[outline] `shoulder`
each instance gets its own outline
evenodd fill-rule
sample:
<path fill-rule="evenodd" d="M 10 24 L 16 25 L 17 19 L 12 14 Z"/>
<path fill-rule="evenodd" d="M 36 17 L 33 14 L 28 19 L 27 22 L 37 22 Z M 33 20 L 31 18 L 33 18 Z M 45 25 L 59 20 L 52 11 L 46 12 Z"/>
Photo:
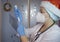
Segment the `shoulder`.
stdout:
<path fill-rule="evenodd" d="M 55 42 L 56 40 L 56 42 L 60 41 L 59 38 L 60 40 L 60 28 L 56 25 L 54 25 L 54 26 L 49 29 L 51 30 L 49 30 L 44 34 L 43 35 L 42 40 L 44 41 L 48 41 L 53 42 L 54 41 Z M 52 41 L 51 41 L 51 40 L 52 40 Z"/>

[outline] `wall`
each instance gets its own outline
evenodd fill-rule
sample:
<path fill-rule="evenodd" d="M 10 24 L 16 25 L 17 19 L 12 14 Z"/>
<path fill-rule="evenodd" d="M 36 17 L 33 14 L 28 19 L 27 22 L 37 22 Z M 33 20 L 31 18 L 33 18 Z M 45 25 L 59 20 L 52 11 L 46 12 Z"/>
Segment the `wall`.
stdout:
<path fill-rule="evenodd" d="M 1 0 L 0 1 L 0 42 L 1 42 L 1 33 L 2 23 L 2 19 L 1 8 Z"/>
<path fill-rule="evenodd" d="M 20 39 L 16 35 L 17 32 L 14 30 L 13 26 L 11 24 L 10 21 L 12 19 L 11 16 L 14 17 L 14 13 L 13 13 L 13 6 L 15 4 L 16 1 L 14 2 L 14 0 L 11 1 L 11 0 L 9 2 L 11 2 L 12 5 L 12 10 L 8 12 L 7 11 L 4 11 L 3 6 L 6 1 L 6 0 L 1 0 L 2 1 L 2 42 L 20 42 Z M 10 15 L 12 15 L 10 16 Z M 10 18 L 11 18 L 11 19 Z"/>

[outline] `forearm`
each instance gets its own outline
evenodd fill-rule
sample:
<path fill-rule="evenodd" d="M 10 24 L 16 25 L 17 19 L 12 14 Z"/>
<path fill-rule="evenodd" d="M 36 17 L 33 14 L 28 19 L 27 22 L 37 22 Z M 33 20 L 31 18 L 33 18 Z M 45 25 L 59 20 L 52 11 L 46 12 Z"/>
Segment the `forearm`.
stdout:
<path fill-rule="evenodd" d="M 26 36 L 21 36 L 21 41 L 24 42 L 28 42 L 28 40 Z"/>

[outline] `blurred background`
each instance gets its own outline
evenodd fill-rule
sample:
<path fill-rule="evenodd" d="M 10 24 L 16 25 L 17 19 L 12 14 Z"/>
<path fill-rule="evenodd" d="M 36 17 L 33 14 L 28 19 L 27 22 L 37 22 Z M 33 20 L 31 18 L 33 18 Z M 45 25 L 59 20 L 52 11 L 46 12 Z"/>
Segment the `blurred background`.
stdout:
<path fill-rule="evenodd" d="M 14 10 L 14 5 L 17 5 L 20 10 L 21 10 L 23 17 L 23 22 L 22 22 L 25 27 L 28 28 L 29 26 L 28 26 L 30 22 L 30 26 L 31 27 L 35 25 L 36 25 L 36 21 L 35 17 L 37 13 L 38 12 L 40 7 L 39 8 L 41 0 L 30 0 L 30 13 L 28 14 L 28 0 L 0 0 L 0 8 L 1 6 L 0 11 L 0 16 L 1 20 L 0 18 L 1 23 L 0 24 L 2 24 L 0 27 L 1 27 L 0 31 L 2 31 L 1 36 L 2 40 L 1 38 L 1 42 L 19 42 L 20 41 L 18 37 L 16 35 L 17 21 L 15 18 L 14 12 L 13 8 Z M 11 10 L 7 11 L 4 7 L 7 7 L 7 9 L 11 7 Z M 12 6 L 9 7 L 9 5 L 3 6 L 7 3 L 8 3 Z M 28 20 L 28 16 L 30 14 L 30 21 Z"/>

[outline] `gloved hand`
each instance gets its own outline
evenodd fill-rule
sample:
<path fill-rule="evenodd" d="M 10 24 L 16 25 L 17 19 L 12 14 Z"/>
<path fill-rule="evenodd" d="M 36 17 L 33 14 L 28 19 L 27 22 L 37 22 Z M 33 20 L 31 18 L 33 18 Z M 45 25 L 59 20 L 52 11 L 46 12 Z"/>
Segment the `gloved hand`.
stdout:
<path fill-rule="evenodd" d="M 22 22 L 22 14 L 20 10 L 18 8 L 16 4 L 14 7 L 14 12 L 15 16 L 18 21 Z M 19 19 L 20 19 L 20 20 L 19 21 Z"/>
<path fill-rule="evenodd" d="M 15 5 L 14 8 L 15 16 L 18 21 L 18 26 L 17 31 L 21 37 L 22 36 L 25 35 L 23 23 L 22 25 L 22 15 L 21 11 L 17 8 L 17 5 Z"/>
<path fill-rule="evenodd" d="M 24 27 L 22 23 L 19 23 L 18 26 L 17 31 L 21 37 L 22 36 L 25 35 Z"/>

